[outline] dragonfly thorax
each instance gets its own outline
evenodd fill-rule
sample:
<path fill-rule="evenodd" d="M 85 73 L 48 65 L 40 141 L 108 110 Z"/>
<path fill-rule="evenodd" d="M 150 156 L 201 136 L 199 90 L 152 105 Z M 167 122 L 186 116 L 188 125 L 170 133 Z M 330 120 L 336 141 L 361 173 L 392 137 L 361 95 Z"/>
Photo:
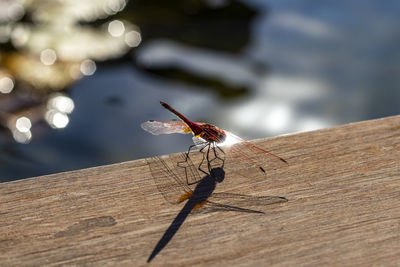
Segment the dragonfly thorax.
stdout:
<path fill-rule="evenodd" d="M 208 142 L 212 142 L 221 143 L 225 141 L 226 137 L 225 131 L 220 129 L 217 127 L 213 125 L 209 124 L 203 124 L 205 125 L 201 125 L 202 131 L 199 135 L 200 137 Z"/>

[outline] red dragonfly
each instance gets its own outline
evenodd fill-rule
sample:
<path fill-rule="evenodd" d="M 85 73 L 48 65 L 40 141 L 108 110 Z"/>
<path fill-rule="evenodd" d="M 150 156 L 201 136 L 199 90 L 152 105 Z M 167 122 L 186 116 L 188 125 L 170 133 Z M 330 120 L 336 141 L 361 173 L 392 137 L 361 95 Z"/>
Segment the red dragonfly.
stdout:
<path fill-rule="evenodd" d="M 246 160 L 258 168 L 265 173 L 264 167 L 251 158 L 261 158 L 265 155 L 269 155 L 274 157 L 287 164 L 287 161 L 280 157 L 245 140 L 227 131 L 210 124 L 202 122 L 193 122 L 180 113 L 168 104 L 164 102 L 160 101 L 161 105 L 181 119 L 182 120 L 162 121 L 150 120 L 141 124 L 141 127 L 145 130 L 155 135 L 177 133 L 185 134 L 192 133 L 193 137 L 194 145 L 190 146 L 188 151 L 186 161 L 189 156 L 190 151 L 193 147 L 200 148 L 200 152 L 207 148 L 207 160 L 210 149 L 213 149 L 216 158 L 218 158 L 215 147 L 225 154 L 225 152 L 220 148 L 226 146 L 229 151 L 241 158 Z"/>

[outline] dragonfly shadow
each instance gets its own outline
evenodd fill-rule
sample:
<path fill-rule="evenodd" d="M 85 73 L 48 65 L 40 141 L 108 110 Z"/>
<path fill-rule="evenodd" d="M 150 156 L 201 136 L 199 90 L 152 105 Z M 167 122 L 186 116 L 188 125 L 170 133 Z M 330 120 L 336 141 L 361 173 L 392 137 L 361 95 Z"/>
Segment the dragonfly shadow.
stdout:
<path fill-rule="evenodd" d="M 207 200 L 211 195 L 216 188 L 216 184 L 222 182 L 225 177 L 225 172 L 222 167 L 212 168 L 209 175 L 207 175 L 200 180 L 193 191 L 187 195 L 188 200 L 187 202 L 175 218 L 166 231 L 153 250 L 147 261 L 150 262 L 169 242 L 177 232 L 187 217 L 192 211 L 197 209 L 206 204 Z"/>
<path fill-rule="evenodd" d="M 225 178 L 225 172 L 223 168 L 224 164 L 224 159 L 220 163 L 209 169 L 207 173 L 196 168 L 189 158 L 184 153 L 181 158 L 184 159 L 187 165 L 182 164 L 178 164 L 178 168 L 185 170 L 183 172 L 186 177 L 186 182 L 191 174 L 205 173 L 204 177 L 195 181 L 196 187 L 192 190 L 187 190 L 174 204 L 187 200 L 187 202 L 172 222 L 154 248 L 147 261 L 149 262 L 167 245 L 177 232 L 190 213 L 194 211 L 206 212 L 229 211 L 264 214 L 264 212 L 247 208 L 239 207 L 233 205 L 242 205 L 246 207 L 250 207 L 263 206 L 287 201 L 285 197 L 271 196 L 265 196 L 259 197 L 230 193 L 214 193 L 217 184 L 223 182 Z M 167 200 L 173 190 L 182 185 L 181 181 L 182 177 L 178 177 L 177 173 L 168 167 L 167 163 L 161 157 L 157 157 L 149 160 L 149 165 L 159 190 Z M 168 180 L 173 181 L 172 186 L 165 182 L 165 178 L 171 178 Z"/>
<path fill-rule="evenodd" d="M 154 248 L 147 260 L 149 263 L 167 245 L 178 231 L 191 212 L 208 212 L 229 211 L 250 213 L 263 214 L 265 213 L 251 208 L 264 206 L 278 203 L 287 202 L 287 198 L 276 196 L 254 196 L 223 192 L 214 193 L 218 183 L 222 183 L 225 178 L 225 173 L 224 168 L 225 158 L 212 153 L 213 157 L 207 151 L 201 162 L 206 161 L 206 171 L 201 169 L 201 164 L 196 167 L 189 156 L 189 152 L 180 154 L 181 161 L 174 164 L 175 160 L 166 161 L 163 157 L 155 157 L 147 160 L 156 185 L 159 190 L 163 195 L 165 199 L 173 204 L 177 204 L 187 200 L 187 202 L 172 222 Z M 191 189 L 188 184 L 189 181 L 193 181 L 194 189 Z M 205 174 L 201 179 L 200 173 Z M 171 169 L 171 162 L 174 166 Z"/>

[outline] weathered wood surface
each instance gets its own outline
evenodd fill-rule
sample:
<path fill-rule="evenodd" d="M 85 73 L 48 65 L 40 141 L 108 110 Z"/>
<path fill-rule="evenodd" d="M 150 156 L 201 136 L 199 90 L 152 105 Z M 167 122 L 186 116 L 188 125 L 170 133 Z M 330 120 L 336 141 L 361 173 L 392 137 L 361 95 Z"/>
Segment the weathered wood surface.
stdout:
<path fill-rule="evenodd" d="M 148 265 L 218 265 L 225 264 L 263 266 L 270 265 L 294 266 L 303 265 L 398 265 L 400 261 L 400 116 L 397 116 L 321 130 L 255 141 L 258 145 L 280 155 L 288 161 L 289 165 L 265 158 L 265 175 L 243 163 L 225 166 L 226 178 L 215 191 L 231 192 L 257 196 L 284 196 L 289 202 L 255 207 L 265 214 L 248 213 L 233 211 L 197 212 L 190 214 L 172 239 Z M 156 187 L 145 159 L 112 165 L 39 177 L 0 184 L 0 262 L 2 266 L 18 265 L 35 266 L 64 264 L 69 265 L 147 265 L 146 261 L 160 239 L 184 205 L 172 205 L 166 202 Z"/>

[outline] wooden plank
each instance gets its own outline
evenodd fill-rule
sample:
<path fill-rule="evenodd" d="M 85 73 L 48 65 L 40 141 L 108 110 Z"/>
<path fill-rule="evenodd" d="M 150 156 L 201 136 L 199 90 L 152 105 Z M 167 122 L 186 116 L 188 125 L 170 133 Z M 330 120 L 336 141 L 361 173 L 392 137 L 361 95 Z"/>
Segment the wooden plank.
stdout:
<path fill-rule="evenodd" d="M 289 202 L 253 207 L 264 214 L 233 211 L 195 212 L 189 215 L 169 242 L 149 264 L 154 265 L 261 265 L 291 266 L 304 265 L 397 265 L 400 260 L 400 116 L 351 124 L 333 128 L 254 141 L 257 145 L 278 154 L 288 161 L 286 165 L 269 158 L 261 159 L 265 164 L 266 175 L 242 162 L 225 166 L 226 173 L 224 181 L 217 185 L 216 192 L 227 192 L 258 196 L 281 196 L 287 198 Z M 160 239 L 181 210 L 184 204 L 171 206 L 157 189 L 145 159 L 106 166 L 33 178 L 0 184 L 0 262 L 2 266 L 17 265 L 37 266 L 46 265 L 102 265 L 147 265 L 146 261 Z M 172 155 L 170 161 L 179 155 Z"/>

